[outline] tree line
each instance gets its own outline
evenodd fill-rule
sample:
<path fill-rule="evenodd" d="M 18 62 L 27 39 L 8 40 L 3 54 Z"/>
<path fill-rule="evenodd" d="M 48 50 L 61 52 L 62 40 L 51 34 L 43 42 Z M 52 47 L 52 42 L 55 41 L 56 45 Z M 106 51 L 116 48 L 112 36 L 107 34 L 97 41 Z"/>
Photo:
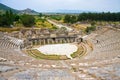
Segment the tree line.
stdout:
<path fill-rule="evenodd" d="M 13 26 L 15 22 L 21 23 L 22 24 L 26 27 L 30 27 L 34 25 L 35 21 L 35 19 L 33 15 L 23 14 L 24 15 L 19 15 L 14 13 L 10 10 L 6 11 L 4 14 L 0 14 L 0 26 L 3 27 L 12 27 L 12 24 Z"/>
<path fill-rule="evenodd" d="M 64 20 L 64 22 L 69 23 L 74 23 L 78 21 L 120 21 L 120 12 L 118 13 L 112 13 L 108 12 L 106 13 L 102 12 L 104 13 L 82 13 L 77 16 L 75 15 L 65 15 Z"/>

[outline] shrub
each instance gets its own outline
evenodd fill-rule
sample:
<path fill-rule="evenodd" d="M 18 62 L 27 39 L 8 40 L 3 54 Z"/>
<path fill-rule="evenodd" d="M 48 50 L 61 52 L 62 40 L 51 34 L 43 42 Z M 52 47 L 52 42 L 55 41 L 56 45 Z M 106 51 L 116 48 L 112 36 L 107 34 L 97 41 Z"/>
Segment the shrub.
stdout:
<path fill-rule="evenodd" d="M 34 16 L 30 15 L 27 15 L 25 14 L 21 16 L 21 20 L 24 26 L 29 27 L 33 26 L 35 22 L 35 20 Z"/>

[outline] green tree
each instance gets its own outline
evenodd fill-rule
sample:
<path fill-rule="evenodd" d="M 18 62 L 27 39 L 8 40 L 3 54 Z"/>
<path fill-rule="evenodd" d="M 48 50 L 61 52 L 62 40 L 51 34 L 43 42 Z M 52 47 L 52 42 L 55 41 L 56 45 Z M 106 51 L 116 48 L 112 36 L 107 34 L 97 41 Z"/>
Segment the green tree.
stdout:
<path fill-rule="evenodd" d="M 65 23 L 73 23 L 77 22 L 77 17 L 74 15 L 65 15 L 64 20 Z"/>
<path fill-rule="evenodd" d="M 108 13 L 101 12 L 103 13 L 83 13 L 79 14 L 78 19 L 78 21 L 84 21 L 88 20 L 93 21 L 120 21 L 120 15 L 119 17 L 120 13 L 114 13 L 106 12 Z"/>
<path fill-rule="evenodd" d="M 92 32 L 90 31 L 95 31 L 96 30 L 96 26 L 91 25 L 90 27 L 87 27 L 85 31 L 88 33 Z"/>
<path fill-rule="evenodd" d="M 14 21 L 19 21 L 20 17 L 19 15 L 15 14 L 14 17 Z"/>
<path fill-rule="evenodd" d="M 65 23 L 69 23 L 70 21 L 70 15 L 65 15 L 64 20 Z"/>
<path fill-rule="evenodd" d="M 25 14 L 21 16 L 21 20 L 24 26 L 28 27 L 32 27 L 34 25 L 35 21 L 35 20 L 34 16 Z"/>
<path fill-rule="evenodd" d="M 44 15 L 41 13 L 39 13 L 39 17 L 42 17 Z"/>
<path fill-rule="evenodd" d="M 14 15 L 11 9 L 9 12 L 9 25 L 13 24 L 14 20 Z"/>
<path fill-rule="evenodd" d="M 75 16 L 71 16 L 70 21 L 72 23 L 78 22 L 77 21 L 77 17 Z"/>
<path fill-rule="evenodd" d="M 0 26 L 9 26 L 13 24 L 14 20 L 14 15 L 12 11 L 10 10 L 8 11 L 6 11 L 4 15 L 3 13 L 0 18 Z"/>

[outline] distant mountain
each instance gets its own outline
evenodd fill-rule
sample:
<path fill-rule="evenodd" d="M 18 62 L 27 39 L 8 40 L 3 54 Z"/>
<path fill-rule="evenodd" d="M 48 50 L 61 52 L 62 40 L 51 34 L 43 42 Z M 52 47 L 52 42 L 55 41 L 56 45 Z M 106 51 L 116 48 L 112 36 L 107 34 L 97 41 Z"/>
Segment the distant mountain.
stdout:
<path fill-rule="evenodd" d="M 3 13 L 8 10 L 12 10 L 14 13 L 18 13 L 19 11 L 9 7 L 1 3 L 0 4 L 0 12 Z"/>
<path fill-rule="evenodd" d="M 28 8 L 24 10 L 17 10 L 9 7 L 1 3 L 0 4 L 0 11 L 1 13 L 5 13 L 6 12 L 4 11 L 11 10 L 15 13 L 21 14 L 25 14 L 38 15 L 39 13 L 35 11 Z"/>
<path fill-rule="evenodd" d="M 79 13 L 88 12 L 88 11 L 76 10 L 56 10 L 56 12 L 61 13 Z"/>
<path fill-rule="evenodd" d="M 70 14 L 77 14 L 85 12 L 87 13 L 88 12 L 92 12 L 90 11 L 77 10 L 56 10 L 54 11 L 48 11 L 45 13 L 57 13 Z"/>
<path fill-rule="evenodd" d="M 27 14 L 38 15 L 39 13 L 35 11 L 28 8 L 23 10 L 18 10 L 20 11 L 19 14 Z"/>

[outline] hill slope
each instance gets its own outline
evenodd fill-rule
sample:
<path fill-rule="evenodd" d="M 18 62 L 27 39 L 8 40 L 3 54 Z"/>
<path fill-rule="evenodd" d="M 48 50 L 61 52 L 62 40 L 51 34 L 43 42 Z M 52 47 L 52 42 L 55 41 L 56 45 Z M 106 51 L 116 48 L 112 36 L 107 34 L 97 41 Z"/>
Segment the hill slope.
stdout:
<path fill-rule="evenodd" d="M 38 15 L 39 13 L 35 11 L 28 8 L 27 9 L 21 10 L 19 10 L 19 14 L 29 14 L 34 15 Z"/>
<path fill-rule="evenodd" d="M 1 3 L 0 4 L 0 12 L 4 13 L 4 12 L 8 10 L 12 10 L 13 12 L 18 13 L 19 11 L 9 7 Z"/>
<path fill-rule="evenodd" d="M 28 8 L 24 10 L 17 10 L 9 7 L 1 3 L 0 4 L 0 13 L 5 13 L 5 11 L 10 10 L 11 10 L 15 13 L 21 14 L 25 14 L 38 15 L 39 13 L 35 11 Z"/>

